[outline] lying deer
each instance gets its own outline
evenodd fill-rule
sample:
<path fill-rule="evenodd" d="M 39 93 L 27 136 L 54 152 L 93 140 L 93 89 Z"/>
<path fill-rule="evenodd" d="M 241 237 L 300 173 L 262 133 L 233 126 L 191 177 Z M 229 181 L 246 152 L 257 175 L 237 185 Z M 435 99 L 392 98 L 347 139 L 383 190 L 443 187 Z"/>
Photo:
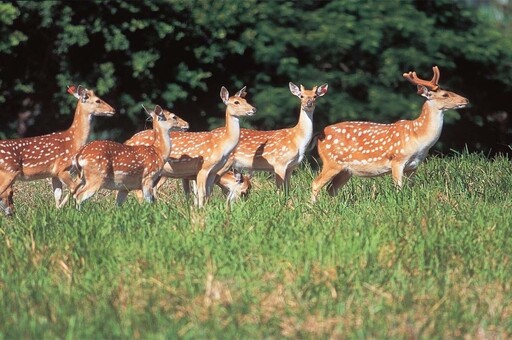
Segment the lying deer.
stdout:
<path fill-rule="evenodd" d="M 351 176 L 370 177 L 391 173 L 393 180 L 397 187 L 402 188 L 404 174 L 408 177 L 412 176 L 421 162 L 425 159 L 430 148 L 436 143 L 441 133 L 443 122 L 443 112 L 447 110 L 462 108 L 468 105 L 468 99 L 454 93 L 441 89 L 438 84 L 440 74 L 437 65 L 433 68 L 434 76 L 430 81 L 419 79 L 415 72 L 404 73 L 403 77 L 417 86 L 418 93 L 427 99 L 417 120 L 401 120 L 392 124 L 381 124 L 369 122 L 344 122 L 327 126 L 318 140 L 318 152 L 323 164 L 321 172 L 312 184 L 312 199 L 314 203 L 321 188 L 330 182 L 328 190 L 329 194 L 334 196 L 340 187 L 347 183 Z"/>
<path fill-rule="evenodd" d="M 279 189 L 283 187 L 287 190 L 290 178 L 293 171 L 299 165 L 303 158 L 307 146 L 311 140 L 313 132 L 313 115 L 315 108 L 316 99 L 326 94 L 328 89 L 328 85 L 315 86 L 310 90 L 306 90 L 301 84 L 300 88 L 296 85 L 290 82 L 289 86 L 291 93 L 299 98 L 301 103 L 298 123 L 294 127 L 285 129 L 265 131 L 260 131 L 248 129 L 241 129 L 240 141 L 233 154 L 233 168 L 242 170 L 257 171 L 269 171 L 275 174 L 276 185 Z"/>
<path fill-rule="evenodd" d="M 130 146 L 110 141 L 94 141 L 83 146 L 73 159 L 73 165 L 78 171 L 81 182 L 73 191 L 77 206 L 92 196 L 101 188 L 118 191 L 116 202 L 119 206 L 123 204 L 130 190 L 142 190 L 144 199 L 151 204 L 154 200 L 153 189 L 160 177 L 162 168 L 168 159 L 171 147 L 171 140 L 169 135 L 170 129 L 180 129 L 189 125 L 184 120 L 157 105 L 154 110 L 147 113 L 153 120 L 153 129 L 148 132 L 154 135 L 154 144 L 145 146 Z"/>
<path fill-rule="evenodd" d="M 61 202 L 63 183 L 69 188 L 74 186 L 69 170 L 71 166 L 71 158 L 87 140 L 89 133 L 91 116 L 112 116 L 115 112 L 113 108 L 95 95 L 93 91 L 81 87 L 70 86 L 67 91 L 74 95 L 78 100 L 72 125 L 67 130 L 37 137 L 24 138 L 0 141 L 0 209 L 1 207 L 7 216 L 13 213 L 12 186 L 16 180 L 30 181 L 40 179 L 51 178 L 56 206 L 60 207 L 67 201 L 67 197 Z"/>
<path fill-rule="evenodd" d="M 226 88 L 222 86 L 220 94 L 221 98 L 226 106 L 226 125 L 224 129 L 207 132 L 172 132 L 173 147 L 169 158 L 169 162 L 165 164 L 161 176 L 173 178 L 180 178 L 186 181 L 190 179 L 197 179 L 197 190 L 198 206 L 202 207 L 206 200 L 210 196 L 215 182 L 222 183 L 217 173 L 221 176 L 227 171 L 226 163 L 231 153 L 238 143 L 240 134 L 239 117 L 244 116 L 252 116 L 257 110 L 244 99 L 246 95 L 245 86 L 231 98 Z M 147 131 L 142 131 L 125 143 L 132 145 L 140 143 L 145 143 L 149 140 Z"/>

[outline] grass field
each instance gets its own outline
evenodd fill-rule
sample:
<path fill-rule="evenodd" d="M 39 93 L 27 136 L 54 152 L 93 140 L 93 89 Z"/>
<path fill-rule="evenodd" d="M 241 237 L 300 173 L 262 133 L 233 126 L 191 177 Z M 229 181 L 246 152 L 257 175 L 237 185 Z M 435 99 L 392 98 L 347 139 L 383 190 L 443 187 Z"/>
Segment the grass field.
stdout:
<path fill-rule="evenodd" d="M 219 192 L 204 210 L 192 209 L 174 182 L 169 184 L 156 205 L 140 204 L 132 197 L 122 208 L 115 208 L 112 193 L 101 193 L 77 211 L 70 205 L 61 210 L 55 210 L 49 183 L 44 181 L 17 184 L 15 195 L 17 214 L 12 218 L 0 217 L 0 338 L 278 338 L 283 337 L 334 338 L 508 338 L 512 336 L 512 168 L 509 160 L 500 157 L 491 161 L 480 155 L 462 154 L 443 158 L 431 157 L 420 168 L 414 182 L 399 192 L 394 189 L 390 176 L 373 179 L 353 178 L 337 197 L 331 198 L 323 191 L 316 206 L 309 203 L 311 180 L 317 173 L 306 167 L 295 173 L 289 198 L 279 195 L 264 173 L 255 177 L 252 196 L 227 210 Z"/>

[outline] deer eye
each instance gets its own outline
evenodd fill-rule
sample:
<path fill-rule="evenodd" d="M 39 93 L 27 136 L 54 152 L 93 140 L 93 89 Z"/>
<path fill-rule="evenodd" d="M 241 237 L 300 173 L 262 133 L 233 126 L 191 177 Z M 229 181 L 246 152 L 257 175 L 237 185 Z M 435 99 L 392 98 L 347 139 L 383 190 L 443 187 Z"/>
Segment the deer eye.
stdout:
<path fill-rule="evenodd" d="M 102 102 L 98 99 L 97 101 L 96 99 L 96 103 L 99 104 Z"/>
<path fill-rule="evenodd" d="M 446 93 L 444 94 L 443 95 L 444 98 L 446 98 L 450 96 Z"/>
<path fill-rule="evenodd" d="M 301 100 L 303 98 L 305 97 L 302 95 L 300 95 Z"/>
<path fill-rule="evenodd" d="M 235 101 L 234 104 L 239 105 L 241 103 L 239 101 Z"/>

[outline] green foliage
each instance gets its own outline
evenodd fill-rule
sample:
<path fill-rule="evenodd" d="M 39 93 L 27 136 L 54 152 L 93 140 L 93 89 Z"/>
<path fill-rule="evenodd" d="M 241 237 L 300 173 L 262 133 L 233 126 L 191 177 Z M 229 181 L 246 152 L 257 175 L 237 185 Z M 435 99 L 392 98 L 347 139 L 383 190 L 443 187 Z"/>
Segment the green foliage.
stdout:
<path fill-rule="evenodd" d="M 107 2 L 19 2 L 0 4 L 0 62 L 0 101 L 6 114 L 0 117 L 4 136 L 14 136 L 17 112 L 41 109 L 27 134 L 47 133 L 68 125 L 73 106 L 64 89 L 70 83 L 80 83 L 94 89 L 124 115 L 98 124 L 94 129 L 102 134 L 126 138 L 143 127 L 139 104 L 149 102 L 170 108 L 193 122 L 191 130 L 203 130 L 223 123 L 223 107 L 217 93 L 222 85 L 233 92 L 247 84 L 250 100 L 258 109 L 258 114 L 242 124 L 261 129 L 286 127 L 296 122 L 298 105 L 286 88 L 289 81 L 309 87 L 327 82 L 331 89 L 318 105 L 315 121 L 316 131 L 333 122 L 356 119 L 389 122 L 418 115 L 422 101 L 401 74 L 415 69 L 421 77 L 429 78 L 432 65 L 440 66 L 442 86 L 469 97 L 473 107 L 462 112 L 460 120 L 451 112 L 447 125 L 458 134 L 478 126 L 477 122 L 484 122 L 483 131 L 466 138 L 470 147 L 486 149 L 496 142 L 479 140 L 483 134 L 496 137 L 504 128 L 506 140 L 510 141 L 509 128 L 490 123 L 489 116 L 500 111 L 510 112 L 509 98 L 512 91 L 512 43 L 507 16 L 497 17 L 491 5 L 472 7 L 470 2 L 457 2 L 449 0 L 409 1 L 360 1 L 266 2 L 251 0 L 241 2 L 219 1 L 144 1 L 130 2 L 118 0 Z M 443 135 L 443 146 L 453 147 L 457 142 L 449 135 Z M 509 13 L 512 6 L 502 6 L 502 13 Z"/>
<path fill-rule="evenodd" d="M 122 208 L 116 208 L 113 195 L 100 192 L 78 211 L 69 205 L 60 210 L 54 209 L 51 191 L 47 182 L 18 182 L 15 187 L 17 214 L 11 218 L 0 217 L 0 338 L 282 338 L 471 338 L 481 336 L 507 339 L 512 336 L 512 264 L 511 260 L 512 238 L 512 169 L 507 159 L 499 157 L 490 161 L 482 155 L 462 154 L 443 158 L 430 157 L 419 169 L 416 177 L 399 192 L 394 188 L 390 176 L 371 179 L 352 178 L 337 197 L 331 198 L 323 191 L 316 205 L 309 205 L 311 179 L 317 173 L 306 167 L 294 173 L 289 199 L 278 193 L 266 175 L 258 174 L 253 181 L 254 189 L 248 199 L 226 210 L 223 197 L 216 191 L 211 202 L 200 211 L 190 207 L 176 181 L 159 192 L 160 201 L 154 205 L 140 204 L 131 196 Z"/>

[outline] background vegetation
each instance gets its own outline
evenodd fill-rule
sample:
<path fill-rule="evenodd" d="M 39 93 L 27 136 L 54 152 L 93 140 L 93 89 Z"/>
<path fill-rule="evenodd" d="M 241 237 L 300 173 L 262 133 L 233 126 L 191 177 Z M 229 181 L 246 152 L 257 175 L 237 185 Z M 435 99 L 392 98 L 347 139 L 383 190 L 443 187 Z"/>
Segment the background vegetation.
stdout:
<path fill-rule="evenodd" d="M 223 111 L 218 93 L 223 84 L 233 93 L 243 85 L 248 86 L 250 100 L 259 110 L 257 116 L 243 124 L 261 129 L 285 127 L 295 123 L 297 115 L 297 101 L 288 91 L 287 82 L 292 81 L 309 87 L 326 82 L 330 85 L 329 93 L 319 103 L 315 117 L 316 130 L 336 121 L 359 119 L 386 122 L 417 116 L 422 102 L 411 85 L 402 79 L 402 72 L 416 70 L 424 78 L 430 77 L 432 65 L 440 65 L 442 85 L 469 98 L 472 104 L 469 109 L 447 113 L 445 130 L 437 150 L 461 149 L 466 143 L 471 150 L 507 151 L 511 143 L 510 124 L 512 85 L 512 63 L 511 6 L 508 1 L 485 2 L 436 0 L 400 1 L 212 1 L 207 0 L 141 1 L 17 1 L 0 4 L 0 138 L 43 134 L 67 127 L 70 123 L 74 100 L 64 91 L 68 83 L 86 84 L 121 112 L 115 119 L 97 119 L 94 138 L 125 139 L 144 126 L 140 103 L 157 103 L 172 109 L 192 123 L 192 130 L 204 130 L 222 123 Z"/>

